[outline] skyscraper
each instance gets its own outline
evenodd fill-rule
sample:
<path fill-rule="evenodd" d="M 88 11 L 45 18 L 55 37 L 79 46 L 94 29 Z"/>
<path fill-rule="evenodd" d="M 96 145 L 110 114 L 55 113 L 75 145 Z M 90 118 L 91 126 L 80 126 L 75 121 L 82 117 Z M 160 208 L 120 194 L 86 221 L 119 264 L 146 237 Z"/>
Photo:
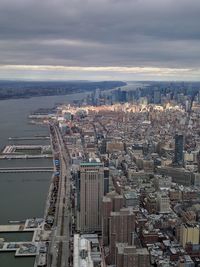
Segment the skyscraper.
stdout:
<path fill-rule="evenodd" d="M 183 135 L 177 134 L 175 136 L 175 152 L 174 163 L 181 166 L 182 164 L 183 166 L 183 148 L 184 144 Z"/>
<path fill-rule="evenodd" d="M 80 164 L 79 181 L 79 193 L 78 191 L 79 196 L 78 198 L 80 202 L 78 206 L 79 208 L 79 228 L 81 232 L 86 232 L 101 231 L 101 210 L 102 200 L 104 193 L 104 167 L 102 163 L 98 162 L 89 162 Z"/>
<path fill-rule="evenodd" d="M 159 90 L 155 90 L 154 93 L 153 97 L 154 99 L 153 98 L 154 104 L 160 104 L 161 102 L 161 92 Z"/>

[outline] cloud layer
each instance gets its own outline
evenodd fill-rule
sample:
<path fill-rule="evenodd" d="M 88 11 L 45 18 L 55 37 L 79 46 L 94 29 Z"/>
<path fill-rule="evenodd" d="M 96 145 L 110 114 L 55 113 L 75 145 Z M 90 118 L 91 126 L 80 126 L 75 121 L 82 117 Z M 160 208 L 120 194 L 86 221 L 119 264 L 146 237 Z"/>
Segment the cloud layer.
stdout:
<path fill-rule="evenodd" d="M 0 0 L 0 78 L 22 77 L 25 69 L 25 76 L 37 77 L 43 75 L 48 78 L 50 74 L 58 78 L 71 78 L 75 76 L 96 79 L 113 78 L 117 77 L 123 79 L 157 78 L 170 79 L 185 79 L 198 80 L 200 65 L 200 0 L 194 0 L 78 0 Z M 42 70 L 41 65 L 45 66 Z M 68 67 L 77 67 L 71 69 Z"/>

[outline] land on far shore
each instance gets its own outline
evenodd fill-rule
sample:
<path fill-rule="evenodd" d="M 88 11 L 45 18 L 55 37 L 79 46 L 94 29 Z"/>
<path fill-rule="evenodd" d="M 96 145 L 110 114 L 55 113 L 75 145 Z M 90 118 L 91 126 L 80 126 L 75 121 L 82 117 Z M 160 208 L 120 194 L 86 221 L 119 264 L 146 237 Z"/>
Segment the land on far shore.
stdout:
<path fill-rule="evenodd" d="M 107 90 L 112 89 L 118 87 L 124 86 L 127 84 L 125 82 L 117 81 L 102 81 L 98 82 L 82 81 L 65 81 L 67 82 L 53 81 L 0 81 L 0 100 L 6 99 L 19 98 L 26 98 L 42 96 L 65 95 L 75 93 L 88 92 L 96 90 L 94 89 Z"/>

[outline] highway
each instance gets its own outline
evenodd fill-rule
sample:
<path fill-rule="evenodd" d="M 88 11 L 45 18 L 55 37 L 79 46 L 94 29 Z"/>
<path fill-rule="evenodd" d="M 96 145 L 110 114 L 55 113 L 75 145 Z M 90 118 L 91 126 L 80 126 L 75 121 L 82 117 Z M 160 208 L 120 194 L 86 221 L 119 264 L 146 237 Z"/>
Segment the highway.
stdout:
<path fill-rule="evenodd" d="M 61 134 L 58 127 L 56 125 L 52 124 L 54 131 L 56 141 L 57 151 L 54 153 L 59 153 L 60 161 L 60 176 L 58 194 L 56 209 L 54 224 L 54 228 L 52 232 L 52 236 L 49 247 L 50 261 L 48 261 L 48 267 L 66 267 L 70 266 L 68 259 L 70 257 L 69 244 L 70 237 L 71 231 L 71 218 L 70 187 L 70 160 L 68 152 L 65 147 Z"/>

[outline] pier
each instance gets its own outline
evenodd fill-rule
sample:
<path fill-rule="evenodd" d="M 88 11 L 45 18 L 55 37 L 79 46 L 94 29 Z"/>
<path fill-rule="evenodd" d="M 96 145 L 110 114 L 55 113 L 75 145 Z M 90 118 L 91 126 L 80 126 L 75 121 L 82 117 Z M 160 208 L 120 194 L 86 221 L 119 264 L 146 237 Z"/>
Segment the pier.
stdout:
<path fill-rule="evenodd" d="M 0 225 L 0 233 L 4 234 L 7 233 L 16 233 L 33 232 L 33 237 L 28 241 L 17 241 L 11 242 L 3 238 L 0 239 L 0 253 L 10 252 L 14 252 L 15 257 L 29 257 L 27 256 L 35 257 L 34 267 L 43 266 L 47 266 L 47 255 L 48 250 L 49 242 L 52 233 L 51 229 L 44 229 L 45 219 L 32 218 L 34 219 L 28 219 L 24 221 L 9 221 L 9 225 Z M 19 145 L 11 144 L 16 141 L 20 141 L 27 140 L 25 141 L 38 140 L 47 140 L 47 144 L 50 138 L 51 137 L 45 136 L 35 136 L 33 137 L 9 137 L 10 145 L 5 146 L 3 150 L 0 155 L 0 160 L 30 159 L 40 159 L 51 158 L 53 157 L 51 147 L 50 145 L 38 145 L 28 144 Z M 12 166 L 4 167 L 0 168 L 0 173 L 40 173 L 47 172 L 54 177 L 56 175 L 54 167 L 48 166 L 43 167 L 41 166 L 36 166 L 26 167 L 28 166 L 15 167 L 10 164 L 8 164 Z M 22 164 L 25 165 L 26 163 Z"/>
<path fill-rule="evenodd" d="M 4 242 L 4 241 L 0 243 L 0 253 L 3 252 L 15 252 L 15 256 L 17 257 L 28 256 L 34 256 L 38 257 L 39 261 L 39 263 L 43 263 L 44 264 L 40 266 L 45 266 L 46 264 L 46 251 L 47 249 L 45 241 L 49 239 L 49 234 L 51 233 L 43 232 L 44 220 L 45 219 L 35 218 L 33 219 L 27 219 L 24 224 L 10 225 L 1 225 L 0 228 L 0 233 L 9 232 L 33 232 L 33 234 L 32 241 L 27 242 Z"/>
<path fill-rule="evenodd" d="M 32 137 L 9 137 L 8 140 L 11 141 L 23 141 L 26 140 L 24 141 L 29 140 L 50 140 L 50 137 L 48 136 L 34 136 Z"/>
<path fill-rule="evenodd" d="M 46 151 L 50 151 L 51 149 L 52 148 L 48 145 L 8 145 L 3 149 L 2 154 L 25 154 L 24 151 L 29 151 L 31 155 L 31 152 L 39 152 L 36 154 L 42 154 Z"/>
<path fill-rule="evenodd" d="M 9 221 L 9 225 L 0 225 L 0 233 L 8 233 L 33 232 L 32 240 L 28 241 L 13 242 L 9 242 L 5 239 L 0 240 L 0 253 L 7 252 L 14 252 L 15 257 L 21 257 L 34 256 L 35 260 L 34 267 L 43 266 L 47 266 L 47 261 L 49 242 L 51 240 L 52 230 L 51 228 L 47 229 L 45 228 L 46 222 L 46 218 L 50 219 L 51 215 L 48 216 L 46 211 L 47 210 L 52 200 L 51 198 L 47 200 L 47 206 L 45 210 L 45 219 L 39 219 L 35 218 L 24 221 Z M 36 159 L 51 158 L 55 155 L 52 154 L 51 145 L 34 145 L 30 144 L 22 145 L 13 145 L 6 145 L 0 155 L 0 160 L 31 159 Z M 39 166 L 29 167 L 25 166 L 17 167 L 4 167 L 0 168 L 0 173 L 20 173 L 49 172 L 52 177 L 54 178 L 58 176 L 59 170 L 54 167 L 56 166 L 44 167 Z M 49 140 L 49 137 L 43 136 L 36 136 L 34 137 L 10 137 L 8 141 L 36 140 Z M 49 197 L 51 197 L 52 184 L 49 189 Z M 60 204 L 61 199 L 58 203 Z"/>
<path fill-rule="evenodd" d="M 49 167 L 17 167 L 13 168 L 0 168 L 0 173 L 20 173 L 24 172 L 22 173 L 35 172 L 53 172 L 53 168 Z"/>
<path fill-rule="evenodd" d="M 23 155 L 9 154 L 2 154 L 4 155 L 0 155 L 0 160 L 3 159 L 10 159 L 8 160 L 13 159 L 35 159 L 46 158 L 50 158 L 54 157 L 50 154 L 33 155 L 21 154 Z"/>

